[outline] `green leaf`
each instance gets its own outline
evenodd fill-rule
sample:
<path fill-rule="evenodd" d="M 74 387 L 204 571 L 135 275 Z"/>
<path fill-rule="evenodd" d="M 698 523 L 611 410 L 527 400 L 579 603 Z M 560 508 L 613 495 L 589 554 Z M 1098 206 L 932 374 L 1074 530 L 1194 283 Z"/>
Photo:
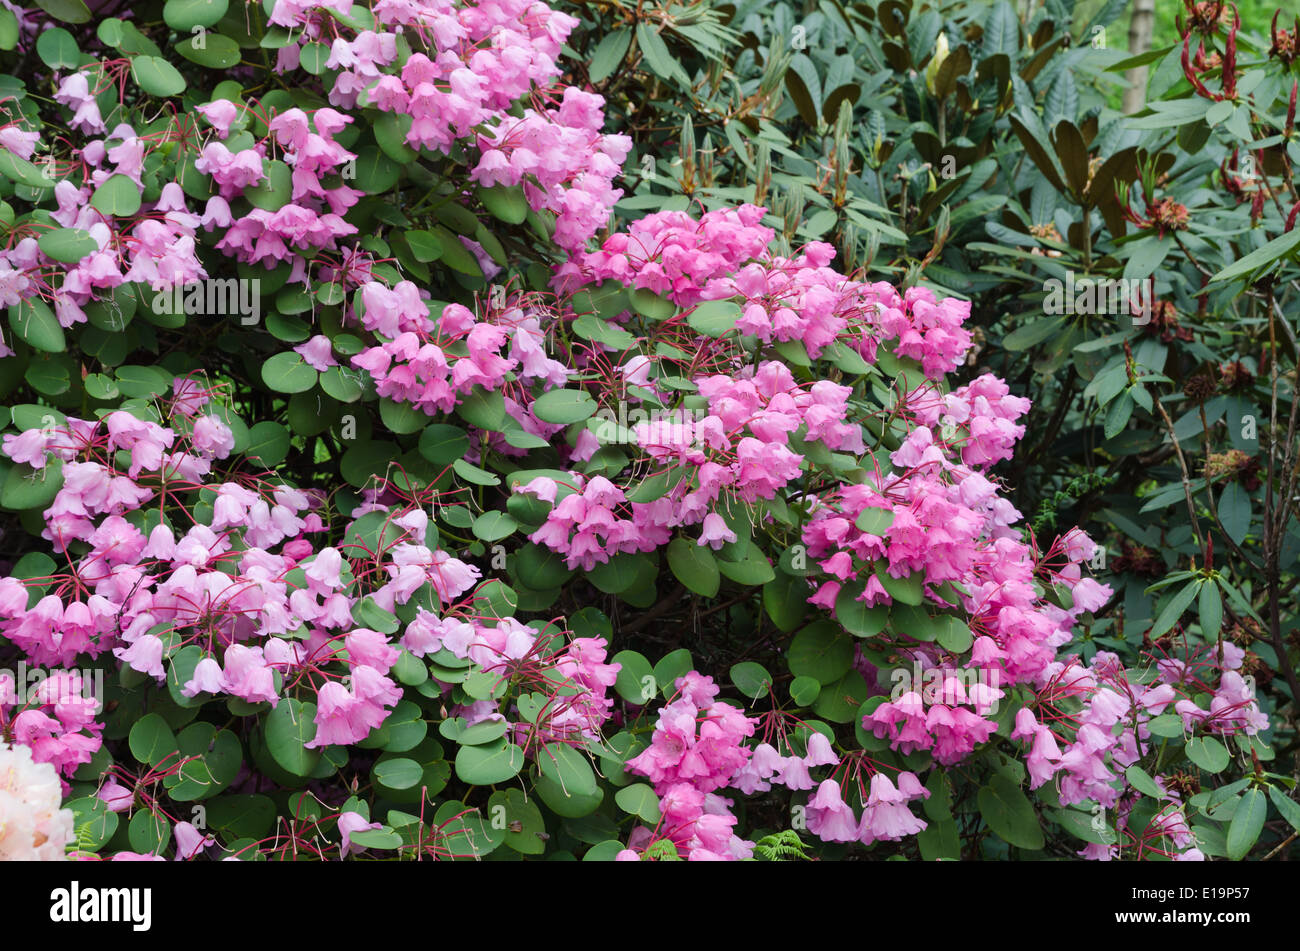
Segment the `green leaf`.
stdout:
<path fill-rule="evenodd" d="M 223 833 L 230 838 L 259 838 L 270 830 L 275 823 L 276 807 L 273 800 L 262 794 L 224 794 L 205 801 L 206 821 L 210 828 Z"/>
<path fill-rule="evenodd" d="M 807 676 L 815 679 L 823 685 L 831 684 L 840 679 L 852 666 L 854 653 L 853 641 L 837 626 L 827 621 L 819 621 L 811 624 L 796 634 L 787 653 L 788 670 L 796 676 Z"/>
<path fill-rule="evenodd" d="M 753 662 L 745 661 L 732 666 L 730 672 L 731 681 L 741 693 L 751 698 L 756 699 L 767 695 L 771 689 L 773 681 L 771 674 L 760 664 Z"/>
<path fill-rule="evenodd" d="M 1237 544 L 1241 544 L 1248 533 L 1252 517 L 1250 496 L 1241 484 L 1234 481 L 1225 486 L 1218 502 L 1218 512 L 1224 533 Z"/>
<path fill-rule="evenodd" d="M 90 22 L 92 18 L 91 12 L 87 5 L 81 0 L 36 0 L 38 6 L 56 19 L 73 24 L 81 24 Z"/>
<path fill-rule="evenodd" d="M 273 421 L 262 421 L 250 428 L 248 445 L 243 454 L 250 459 L 258 461 L 267 468 L 272 468 L 284 461 L 290 447 L 290 434 L 284 425 Z"/>
<path fill-rule="evenodd" d="M 242 58 L 239 46 L 235 40 L 217 33 L 209 33 L 204 36 L 202 46 L 198 44 L 197 37 L 191 37 L 177 44 L 176 49 L 184 58 L 209 69 L 220 70 L 228 69 L 239 64 Z"/>
<path fill-rule="evenodd" d="M 578 749 L 564 743 L 550 743 L 536 753 L 536 758 L 540 773 L 557 784 L 567 797 L 591 797 L 598 792 L 597 780 L 590 761 Z"/>
<path fill-rule="evenodd" d="M 890 614 L 889 607 L 884 605 L 869 607 L 862 601 L 856 600 L 863 590 L 863 583 L 858 582 L 842 586 L 837 597 L 835 607 L 835 617 L 844 628 L 857 637 L 870 637 L 880 633 L 887 625 Z"/>
<path fill-rule="evenodd" d="M 587 74 L 592 83 L 599 83 L 611 75 L 624 58 L 632 40 L 632 32 L 624 27 L 604 35 L 593 53 Z"/>
<path fill-rule="evenodd" d="M 132 58 L 131 64 L 133 77 L 142 90 L 150 95 L 158 97 L 172 97 L 184 92 L 186 88 L 186 81 L 179 71 L 167 61 L 157 56 L 141 55 Z"/>
<path fill-rule="evenodd" d="M 504 844 L 521 854 L 538 855 L 545 851 L 546 835 L 545 822 L 538 807 L 523 790 L 513 788 L 508 790 L 497 790 L 488 800 L 488 811 L 495 823 L 505 825 Z"/>
<path fill-rule="evenodd" d="M 741 315 L 741 308 L 736 302 L 729 300 L 703 301 L 695 307 L 687 317 L 688 324 L 699 333 L 714 338 L 721 337 L 734 328 Z"/>
<path fill-rule="evenodd" d="M 128 826 L 128 838 L 132 851 L 145 855 L 160 854 L 171 841 L 171 826 L 163 816 L 149 809 L 140 809 L 132 816 Z"/>
<path fill-rule="evenodd" d="M 390 432 L 401 434 L 408 434 L 420 431 L 430 418 L 420 409 L 409 403 L 395 401 L 388 397 L 381 397 L 379 404 L 381 421 Z"/>
<path fill-rule="evenodd" d="M 38 239 L 38 246 L 42 253 L 53 259 L 62 263 L 75 263 L 99 249 L 96 241 L 87 231 L 71 228 L 61 228 L 56 230 L 47 232 Z"/>
<path fill-rule="evenodd" d="M 739 584 L 750 586 L 764 585 L 775 579 L 775 572 L 765 555 L 754 545 L 750 545 L 745 552 L 743 559 L 736 561 L 718 560 L 717 565 L 722 575 Z"/>
<path fill-rule="evenodd" d="M 1176 593 L 1159 615 L 1149 635 L 1153 639 L 1161 636 L 1173 627 L 1196 595 L 1203 582 L 1199 581 L 1191 581 Z"/>
<path fill-rule="evenodd" d="M 434 424 L 426 427 L 421 433 L 419 441 L 419 453 L 430 461 L 439 465 L 446 465 L 464 457 L 470 446 L 468 434 L 460 427 L 444 424 Z"/>
<path fill-rule="evenodd" d="M 801 707 L 808 707 L 816 701 L 821 690 L 821 685 L 815 678 L 804 676 L 794 677 L 789 686 L 789 692 L 792 700 Z"/>
<path fill-rule="evenodd" d="M 63 329 L 48 304 L 42 299 L 33 297 L 20 300 L 17 304 L 9 307 L 8 312 L 9 323 L 18 337 L 36 350 L 55 353 L 66 351 L 66 342 Z"/>
<path fill-rule="evenodd" d="M 655 665 L 653 673 L 656 682 L 665 697 L 673 696 L 677 689 L 676 681 L 694 668 L 694 662 L 689 650 L 684 648 L 679 648 L 666 655 Z"/>
<path fill-rule="evenodd" d="M 403 757 L 385 758 L 378 760 L 372 768 L 371 775 L 380 784 L 389 789 L 403 790 L 418 784 L 423 776 L 423 767 L 413 759 Z"/>
<path fill-rule="evenodd" d="M 0 50 L 8 51 L 15 48 L 19 34 L 19 27 L 17 18 L 13 12 L 7 8 L 0 8 Z"/>
<path fill-rule="evenodd" d="M 428 263 L 439 259 L 443 252 L 443 244 L 435 233 L 425 230 L 406 230 L 403 234 L 416 260 L 423 263 Z"/>
<path fill-rule="evenodd" d="M 141 206 L 141 200 L 139 188 L 134 181 L 125 175 L 118 173 L 111 176 L 96 188 L 91 198 L 91 205 L 105 214 L 126 217 L 136 214 Z"/>
<path fill-rule="evenodd" d="M 55 182 L 52 178 L 48 177 L 32 163 L 21 158 L 6 149 L 0 149 L 0 174 L 12 181 L 33 188 L 52 188 Z"/>
<path fill-rule="evenodd" d="M 994 833 L 1011 845 L 1028 850 L 1038 850 L 1043 848 L 1044 840 L 1040 824 L 1032 805 L 1019 786 L 1005 775 L 1000 773 L 993 776 L 989 785 L 981 788 L 977 797 L 980 813 Z"/>
<path fill-rule="evenodd" d="M 638 46 L 643 54 L 645 61 L 652 71 L 662 79 L 674 81 L 683 86 L 689 87 L 690 81 L 685 72 L 669 51 L 662 37 L 647 23 L 637 23 L 635 30 Z"/>
<path fill-rule="evenodd" d="M 1159 800 L 1163 798 L 1163 793 L 1148 773 L 1137 764 L 1132 764 L 1125 772 L 1125 776 L 1130 785 L 1146 796 Z"/>
<path fill-rule="evenodd" d="M 472 530 L 474 536 L 488 543 L 494 543 L 511 535 L 517 530 L 518 526 L 514 519 L 507 514 L 496 510 L 491 510 L 478 517 L 473 523 Z"/>
<path fill-rule="evenodd" d="M 669 566 L 673 573 L 682 584 L 694 593 L 711 598 L 717 594 L 720 583 L 720 578 L 717 561 L 712 551 L 685 538 L 677 537 L 670 542 L 667 548 L 667 558 Z"/>
<path fill-rule="evenodd" d="M 243 189 L 243 197 L 255 207 L 267 211 L 276 212 L 289 203 L 292 193 L 292 170 L 284 162 L 273 159 L 263 160 L 262 168 L 265 178 L 256 185 Z"/>
<path fill-rule="evenodd" d="M 158 713 L 150 713 L 134 723 L 128 737 L 128 744 L 133 755 L 140 763 L 156 766 L 171 757 L 173 766 L 178 749 L 176 737 L 168 723 Z"/>
<path fill-rule="evenodd" d="M 501 431 L 506 419 L 506 412 L 502 393 L 497 390 L 487 390 L 476 384 L 470 395 L 463 398 L 456 408 L 457 415 L 471 424 L 490 431 Z"/>
<path fill-rule="evenodd" d="M 610 659 L 610 663 L 621 665 L 615 684 L 615 690 L 623 699 L 635 705 L 644 706 L 654 698 L 658 690 L 658 684 L 654 676 L 654 671 L 648 660 L 640 653 L 630 650 L 623 650 Z"/>
<path fill-rule="evenodd" d="M 522 185 L 509 186 L 499 185 L 494 187 L 480 190 L 479 196 L 485 207 L 494 217 L 509 224 L 521 224 L 526 218 L 529 208 Z"/>
<path fill-rule="evenodd" d="M 328 396 L 345 403 L 355 402 L 366 392 L 360 375 L 356 370 L 341 366 L 332 366 L 318 375 L 321 388 Z"/>
<path fill-rule="evenodd" d="M 1230 754 L 1222 742 L 1211 736 L 1189 738 L 1184 748 L 1189 760 L 1202 769 L 1211 773 L 1219 773 L 1228 765 L 1231 760 Z"/>
<path fill-rule="evenodd" d="M 81 54 L 75 39 L 71 33 L 60 27 L 50 27 L 39 34 L 36 43 L 37 53 L 45 64 L 56 70 L 75 70 L 81 65 Z"/>
<path fill-rule="evenodd" d="M 163 19 L 170 28 L 189 35 L 195 26 L 213 27 L 225 16 L 229 5 L 228 0 L 166 0 L 163 9 Z"/>
<path fill-rule="evenodd" d="M 403 168 L 386 154 L 377 146 L 367 146 L 360 149 L 356 161 L 356 176 L 351 185 L 369 195 L 380 195 L 392 188 L 401 176 Z M 444 255 L 449 250 L 444 247 Z"/>
<path fill-rule="evenodd" d="M 1267 267 L 1280 260 L 1288 259 L 1300 243 L 1300 229 L 1295 229 L 1270 240 L 1266 244 L 1219 271 L 1210 280 L 1210 284 L 1222 283 L 1240 278 L 1251 274 L 1257 270 Z"/>
<path fill-rule="evenodd" d="M 860 513 L 855 522 L 856 527 L 862 531 L 872 535 L 883 536 L 895 520 L 895 512 L 891 509 L 869 506 Z"/>
<path fill-rule="evenodd" d="M 970 649 L 973 643 L 973 634 L 969 626 L 958 617 L 951 615 L 944 615 L 935 619 L 937 630 L 935 640 L 946 650 L 960 654 Z"/>
<path fill-rule="evenodd" d="M 400 835 L 388 828 L 379 829 L 364 829 L 349 835 L 350 842 L 367 849 L 393 850 L 402 847 L 402 839 Z"/>
<path fill-rule="evenodd" d="M 676 305 L 664 297 L 646 289 L 637 288 L 630 291 L 630 299 L 632 307 L 636 312 L 652 320 L 661 321 L 671 318 L 676 312 Z"/>
<path fill-rule="evenodd" d="M 305 703 L 293 698 L 281 698 L 265 720 L 265 734 L 267 750 L 277 765 L 296 776 L 308 776 L 320 760 L 320 750 L 305 747 L 316 737 L 316 726 L 314 722 L 317 706 L 313 703 Z"/>
<path fill-rule="evenodd" d="M 539 419 L 552 424 L 565 425 L 583 421 L 593 416 L 599 407 L 586 390 L 552 389 L 543 394 L 534 402 L 532 410 Z"/>
<path fill-rule="evenodd" d="M 621 594 L 632 589 L 644 580 L 652 580 L 654 576 L 654 563 L 647 555 L 639 553 L 622 553 L 614 556 L 609 562 L 596 565 L 586 573 L 589 581 L 600 590 L 608 594 Z"/>
<path fill-rule="evenodd" d="M 1147 727 L 1153 735 L 1168 738 L 1183 736 L 1184 730 L 1181 717 L 1176 714 L 1166 713 L 1154 718 L 1148 722 Z"/>
<path fill-rule="evenodd" d="M 452 465 L 453 471 L 463 479 L 475 485 L 491 486 L 500 485 L 499 477 L 490 472 L 472 464 L 464 459 L 457 459 Z"/>
<path fill-rule="evenodd" d="M 659 822 L 661 815 L 658 797 L 650 786 L 644 783 L 634 783 L 619 789 L 615 795 L 615 801 L 625 813 L 636 816 L 653 826 Z"/>
<path fill-rule="evenodd" d="M 1300 806 L 1281 789 L 1276 786 L 1269 786 L 1269 797 L 1280 815 L 1296 830 L 1300 833 Z"/>
<path fill-rule="evenodd" d="M 330 53 L 330 48 L 321 42 L 308 42 L 301 47 L 299 58 L 301 68 L 313 75 L 319 76 L 323 72 Z"/>
<path fill-rule="evenodd" d="M 1228 858 L 1234 861 L 1242 860 L 1255 845 L 1262 831 L 1267 814 L 1267 800 L 1263 790 L 1253 787 L 1243 793 L 1233 814 L 1227 833 L 1227 848 Z"/>
<path fill-rule="evenodd" d="M 1132 416 L 1135 406 L 1131 392 L 1127 391 L 1120 398 L 1113 401 L 1108 408 L 1104 424 L 1104 434 L 1106 439 L 1112 439 L 1125 429 Z"/>
<path fill-rule="evenodd" d="M 902 579 L 894 578 L 887 570 L 885 562 L 881 560 L 876 563 L 875 574 L 881 584 L 894 601 L 905 605 L 918 606 L 922 603 L 923 591 L 922 587 L 925 575 L 924 571 L 914 572 L 907 577 Z"/>
<path fill-rule="evenodd" d="M 1198 605 L 1202 636 L 1207 642 L 1217 641 L 1221 630 L 1223 613 L 1222 596 L 1217 585 L 1213 583 L 1206 583 L 1201 588 Z"/>
<path fill-rule="evenodd" d="M 373 123 L 373 133 L 377 143 L 387 156 L 399 163 L 407 163 L 413 161 L 417 154 L 407 143 L 407 136 L 414 122 L 410 115 L 389 112 L 381 115 Z"/>
<path fill-rule="evenodd" d="M 291 351 L 276 354 L 266 360 L 262 367 L 262 378 L 267 386 L 277 392 L 289 394 L 305 392 L 315 386 L 318 378 L 318 372 L 312 367 L 306 364 L 298 353 Z"/>
<path fill-rule="evenodd" d="M 524 753 L 519 747 L 500 738 L 494 742 L 477 746 L 461 746 L 455 761 L 455 773 L 462 781 L 471 785 L 486 786 L 505 782 L 517 775 L 525 763 Z"/>

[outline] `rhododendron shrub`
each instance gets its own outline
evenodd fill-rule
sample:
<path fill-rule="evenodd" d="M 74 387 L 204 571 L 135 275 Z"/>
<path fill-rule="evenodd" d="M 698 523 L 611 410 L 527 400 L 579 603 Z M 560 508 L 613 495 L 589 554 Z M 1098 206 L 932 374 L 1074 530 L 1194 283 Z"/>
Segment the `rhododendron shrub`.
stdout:
<path fill-rule="evenodd" d="M 1072 646 L 1113 592 L 1087 573 L 1095 544 L 1081 532 L 1036 539 L 1004 494 L 995 466 L 1013 457 L 1030 403 L 990 373 L 956 386 L 949 378 L 970 350 L 970 303 L 835 270 L 833 248 L 817 241 L 783 254 L 760 206 L 651 214 L 612 234 L 607 226 L 629 140 L 602 132 L 602 99 L 563 80 L 558 55 L 574 19 L 540 2 L 379 1 L 369 6 L 287 0 L 223 11 L 169 0 L 122 19 L 56 26 L 27 15 L 13 39 L 44 65 L 8 86 L 0 148 L 0 295 L 9 312 L 0 382 L 7 392 L 0 496 L 10 557 L 0 588 L 0 758 L 0 828 L 14 830 L 13 854 L 122 859 L 417 858 L 751 859 L 787 855 L 1206 857 L 1257 839 L 1270 802 L 1287 819 L 1295 806 L 1261 770 L 1241 781 L 1235 816 L 1195 813 L 1196 775 L 1267 727 L 1231 645 L 1180 635 L 1147 672 Z"/>

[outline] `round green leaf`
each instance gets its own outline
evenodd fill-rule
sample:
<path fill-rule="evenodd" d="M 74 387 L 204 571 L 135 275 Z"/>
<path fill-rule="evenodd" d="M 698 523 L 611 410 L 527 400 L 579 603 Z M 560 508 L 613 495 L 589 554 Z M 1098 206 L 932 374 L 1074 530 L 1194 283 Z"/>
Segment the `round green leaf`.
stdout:
<path fill-rule="evenodd" d="M 128 737 L 128 744 L 133 756 L 141 763 L 155 766 L 169 758 L 174 761 L 179 750 L 176 737 L 168 723 L 158 713 L 150 713 L 134 723 Z"/>
<path fill-rule="evenodd" d="M 194 27 L 212 27 L 225 16 L 229 5 L 228 0 L 166 0 L 163 9 L 163 19 L 169 27 L 182 33 L 188 34 L 192 32 Z"/>
<path fill-rule="evenodd" d="M 74 24 L 81 24 L 89 22 L 92 18 L 91 12 L 87 5 L 81 0 L 35 0 L 38 6 L 53 17 L 63 22 Z"/>
<path fill-rule="evenodd" d="M 642 654 L 631 650 L 623 650 L 610 659 L 612 663 L 621 665 L 615 684 L 615 690 L 624 700 L 635 705 L 644 706 L 654 699 L 658 691 L 658 686 L 651 664 Z"/>
<path fill-rule="evenodd" d="M 132 73 L 136 82 L 144 92 L 157 97 L 169 97 L 178 95 L 186 90 L 186 81 L 177 69 L 168 62 L 160 57 L 148 55 L 140 55 L 132 58 Z"/>
<path fill-rule="evenodd" d="M 822 685 L 832 684 L 841 678 L 852 666 L 854 652 L 853 643 L 837 626 L 821 620 L 809 625 L 797 634 L 790 646 L 787 657 L 789 669 L 794 676 L 806 676 L 814 678 Z"/>
<path fill-rule="evenodd" d="M 525 219 L 529 209 L 522 186 L 498 186 L 481 190 L 479 196 L 488 212 L 500 220 L 510 224 L 521 224 Z"/>
<path fill-rule="evenodd" d="M 567 425 L 585 420 L 594 415 L 599 407 L 585 390 L 553 389 L 538 397 L 532 408 L 535 415 L 543 421 L 559 425 Z"/>
<path fill-rule="evenodd" d="M 658 797 L 650 786 L 644 783 L 634 783 L 619 789 L 615 795 L 615 801 L 625 813 L 637 816 L 652 826 L 659 822 L 661 815 Z"/>
<path fill-rule="evenodd" d="M 260 463 L 268 468 L 272 468 L 282 462 L 287 455 L 290 445 L 290 436 L 288 431 L 282 424 L 272 421 L 262 421 L 251 427 L 249 434 L 249 443 L 243 452 L 247 457 Z"/>
<path fill-rule="evenodd" d="M 665 298 L 646 289 L 638 288 L 631 291 L 630 298 L 633 309 L 642 315 L 654 320 L 665 320 L 673 316 L 676 312 L 676 305 Z"/>
<path fill-rule="evenodd" d="M 287 351 L 271 356 L 262 366 L 262 377 L 266 385 L 277 392 L 291 394 L 305 392 L 315 386 L 318 378 L 317 371 L 305 363 L 299 353 Z"/>
<path fill-rule="evenodd" d="M 377 782 L 390 789 L 407 789 L 419 782 L 423 776 L 423 767 L 413 759 L 401 757 L 391 759 L 381 758 L 372 769 L 372 775 Z"/>
<path fill-rule="evenodd" d="M 1185 746 L 1185 751 L 1189 760 L 1202 769 L 1211 773 L 1218 773 L 1227 767 L 1231 759 L 1229 752 L 1222 742 L 1211 736 L 1189 738 Z"/>
<path fill-rule="evenodd" d="M 698 332 L 706 336 L 717 338 L 734 329 L 741 314 L 741 308 L 736 302 L 728 300 L 703 301 L 696 306 L 687 319 L 688 324 Z"/>
<path fill-rule="evenodd" d="M 514 533 L 518 527 L 517 523 L 508 515 L 499 511 L 493 510 L 485 513 L 475 520 L 472 527 L 473 534 L 478 538 L 486 542 L 491 543 L 499 541 Z"/>
<path fill-rule="evenodd" d="M 313 703 L 304 703 L 293 698 L 281 698 L 265 720 L 266 748 L 277 765 L 296 776 L 308 776 L 320 760 L 320 750 L 306 748 L 305 744 L 312 741 L 317 733 L 314 721 L 317 706 Z"/>
<path fill-rule="evenodd" d="M 111 176 L 97 187 L 91 198 L 91 205 L 105 214 L 123 217 L 131 216 L 137 213 L 141 205 L 140 188 L 128 176 L 118 173 Z"/>
<path fill-rule="evenodd" d="M 730 672 L 731 681 L 743 695 L 756 699 L 767 695 L 772 687 L 773 678 L 762 665 L 754 662 L 745 661 L 732 666 Z"/>
<path fill-rule="evenodd" d="M 292 193 L 292 172 L 288 165 L 281 161 L 271 159 L 263 161 L 262 166 L 265 178 L 256 185 L 244 189 L 243 196 L 257 208 L 268 211 L 277 211 L 290 201 Z"/>
<path fill-rule="evenodd" d="M 455 773 L 462 781 L 471 785 L 486 786 L 505 782 L 518 774 L 525 761 L 523 751 L 516 745 L 501 738 L 494 742 L 478 746 L 461 746 L 455 761 Z"/>
<path fill-rule="evenodd" d="M 419 441 L 419 452 L 431 462 L 440 465 L 450 464 L 463 457 L 470 447 L 469 435 L 460 427 L 444 424 L 434 424 L 425 427 L 421 433 Z"/>
<path fill-rule="evenodd" d="M 63 485 L 62 460 L 50 460 L 42 469 L 36 470 L 25 464 L 15 464 L 8 471 L 0 488 L 0 506 L 12 511 L 22 511 L 30 509 L 45 509 L 53 500 Z"/>
<path fill-rule="evenodd" d="M 681 583 L 690 590 L 705 597 L 713 597 L 717 594 L 720 584 L 720 575 L 716 558 L 710 549 L 698 545 L 690 539 L 677 537 L 670 542 L 667 549 L 667 558 L 670 568 Z"/>
<path fill-rule="evenodd" d="M 816 701 L 821 690 L 821 684 L 814 678 L 806 676 L 794 677 L 789 686 L 789 692 L 792 700 L 801 707 L 808 707 Z"/>
<path fill-rule="evenodd" d="M 56 70 L 76 70 L 81 64 L 81 54 L 75 39 L 71 33 L 60 27 L 52 27 L 38 34 L 36 45 L 37 53 L 45 64 Z"/>
<path fill-rule="evenodd" d="M 192 62 L 210 69 L 224 70 L 238 65 L 241 59 L 240 49 L 235 40 L 217 33 L 207 33 L 202 38 L 201 45 L 198 37 L 191 37 L 176 45 L 177 53 Z"/>

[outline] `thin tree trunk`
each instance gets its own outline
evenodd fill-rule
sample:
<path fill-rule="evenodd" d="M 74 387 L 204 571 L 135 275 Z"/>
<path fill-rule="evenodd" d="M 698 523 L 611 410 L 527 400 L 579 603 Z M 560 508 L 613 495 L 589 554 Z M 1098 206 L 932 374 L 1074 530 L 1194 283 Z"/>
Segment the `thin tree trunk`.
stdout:
<path fill-rule="evenodd" d="M 1134 0 L 1129 32 L 1129 53 L 1135 56 L 1146 52 L 1150 49 L 1154 22 L 1155 0 Z M 1144 65 L 1126 71 L 1126 79 L 1129 85 L 1124 93 L 1122 109 L 1125 114 L 1132 114 L 1144 108 L 1149 67 Z"/>

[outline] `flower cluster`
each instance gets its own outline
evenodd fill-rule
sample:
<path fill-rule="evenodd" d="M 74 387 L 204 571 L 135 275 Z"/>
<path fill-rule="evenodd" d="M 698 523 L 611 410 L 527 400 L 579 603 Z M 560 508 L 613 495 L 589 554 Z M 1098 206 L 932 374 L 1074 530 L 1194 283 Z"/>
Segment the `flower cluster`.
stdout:
<path fill-rule="evenodd" d="M 714 793 L 718 789 L 728 785 L 745 766 L 752 752 L 742 742 L 753 734 L 756 722 L 732 705 L 715 700 L 719 690 L 711 678 L 692 671 L 675 681 L 679 696 L 660 711 L 649 748 L 627 763 L 626 769 L 649 778 L 659 796 L 662 817 L 657 834 L 645 829 L 634 835 L 621 858 L 631 859 L 658 837 L 672 840 L 678 851 L 691 860 L 731 860 L 750 857 L 753 843 L 740 840 L 732 830 L 737 820 L 729 810 L 730 802 Z"/>

